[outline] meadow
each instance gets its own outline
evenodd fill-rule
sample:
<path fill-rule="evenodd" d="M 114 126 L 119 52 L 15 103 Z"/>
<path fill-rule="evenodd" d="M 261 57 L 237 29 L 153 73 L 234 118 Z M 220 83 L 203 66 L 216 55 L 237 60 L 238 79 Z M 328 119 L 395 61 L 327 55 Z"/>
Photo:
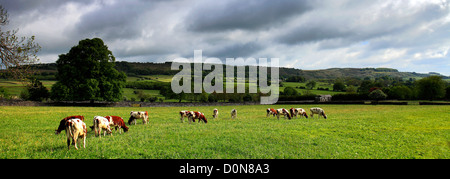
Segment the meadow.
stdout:
<path fill-rule="evenodd" d="M 56 159 L 89 158 L 97 159 L 126 158 L 176 159 L 290 159 L 320 159 L 324 158 L 335 159 L 376 159 L 450 158 L 450 108 L 446 106 L 426 106 L 412 105 L 402 106 L 380 105 L 320 105 L 328 115 L 328 119 L 295 118 L 291 120 L 266 117 L 265 108 L 280 108 L 301 107 L 308 110 L 314 105 L 249 105 L 242 106 L 167 107 L 134 108 L 130 107 L 18 107 L 0 106 L 0 158 L 5 159 L 23 158 Z M 120 134 L 115 131 L 112 136 L 97 138 L 89 128 L 85 149 L 79 146 L 79 150 L 67 149 L 65 132 L 55 136 L 54 132 L 62 118 L 72 115 L 85 115 L 87 126 L 91 126 L 93 116 L 118 115 L 128 121 L 130 111 L 149 111 L 150 123 L 144 126 L 140 119 L 137 125 L 129 125 L 129 132 Z M 197 110 L 203 112 L 208 119 L 208 123 L 180 123 L 179 110 Z M 211 119 L 213 108 L 219 109 L 219 119 Z M 237 119 L 230 119 L 230 112 L 235 107 L 238 111 Z"/>

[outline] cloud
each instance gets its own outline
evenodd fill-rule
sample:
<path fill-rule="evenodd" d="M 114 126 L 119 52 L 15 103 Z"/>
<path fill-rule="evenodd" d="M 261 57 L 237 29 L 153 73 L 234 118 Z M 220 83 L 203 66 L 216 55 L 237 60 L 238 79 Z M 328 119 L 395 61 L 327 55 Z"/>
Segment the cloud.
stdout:
<path fill-rule="evenodd" d="M 427 72 L 432 71 L 450 75 L 449 67 L 450 21 L 450 9 L 448 0 L 421 0 L 409 1 L 387 0 L 362 1 L 358 0 L 325 0 L 321 1 L 305 0 L 298 1 L 292 0 L 273 1 L 269 0 L 250 0 L 246 1 L 234 0 L 217 1 L 201 0 L 192 1 L 188 0 L 152 1 L 130 0 L 125 1 L 111 0 L 78 1 L 70 0 L 53 1 L 45 0 L 26 1 L 22 0 L 0 0 L 0 4 L 7 9 L 10 15 L 10 23 L 6 29 L 19 29 L 18 35 L 25 36 L 36 35 L 36 41 L 43 47 L 38 55 L 42 62 L 55 62 L 59 54 L 66 53 L 82 39 L 97 37 L 103 39 L 118 60 L 137 61 L 169 61 L 179 57 L 192 58 L 194 50 L 203 50 L 203 57 L 234 58 L 280 58 L 280 66 L 304 69 L 318 69 L 338 67 L 386 67 L 397 68 L 401 71 Z"/>
<path fill-rule="evenodd" d="M 310 9 L 310 2 L 306 0 L 281 0 L 277 1 L 267 0 L 250 0 L 246 1 L 234 0 L 229 1 L 224 1 L 220 2 L 214 1 L 210 1 L 199 5 L 192 9 L 190 13 L 186 18 L 188 29 L 197 32 L 210 32 L 232 30 L 240 29 L 251 30 L 262 28 L 269 28 L 280 25 L 290 17 L 304 13 Z"/>

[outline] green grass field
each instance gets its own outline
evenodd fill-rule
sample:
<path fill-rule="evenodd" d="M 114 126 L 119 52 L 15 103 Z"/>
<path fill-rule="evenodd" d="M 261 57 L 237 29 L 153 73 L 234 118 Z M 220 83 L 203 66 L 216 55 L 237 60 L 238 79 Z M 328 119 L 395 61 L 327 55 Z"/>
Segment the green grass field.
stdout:
<path fill-rule="evenodd" d="M 253 105 L 249 106 L 168 107 L 135 108 L 127 107 L 13 107 L 0 106 L 0 158 L 57 158 L 61 159 L 72 158 L 152 158 L 163 159 L 170 158 L 181 159 L 188 158 L 241 159 L 292 158 L 296 159 L 313 158 L 348 158 L 352 159 L 371 158 L 409 158 L 450 158 L 450 108 L 446 106 L 428 106 L 410 105 L 406 106 L 370 105 L 325 105 L 321 106 L 327 113 L 329 119 L 307 119 L 303 118 L 290 120 L 271 118 L 266 118 L 265 109 L 269 107 L 276 108 L 301 107 L 308 110 L 313 105 Z M 144 126 L 140 120 L 137 125 L 130 126 L 129 132 L 120 134 L 115 131 L 112 136 L 97 138 L 89 128 L 85 148 L 67 150 L 65 132 L 55 136 L 54 132 L 62 118 L 71 115 L 84 115 L 88 126 L 92 125 L 92 118 L 96 115 L 120 115 L 127 121 L 131 110 L 149 110 L 150 123 Z M 209 121 L 208 124 L 180 122 L 178 110 L 196 110 L 204 112 Z M 229 112 L 233 107 L 239 111 L 237 119 L 231 120 Z M 219 119 L 211 119 L 213 108 L 219 108 Z"/>

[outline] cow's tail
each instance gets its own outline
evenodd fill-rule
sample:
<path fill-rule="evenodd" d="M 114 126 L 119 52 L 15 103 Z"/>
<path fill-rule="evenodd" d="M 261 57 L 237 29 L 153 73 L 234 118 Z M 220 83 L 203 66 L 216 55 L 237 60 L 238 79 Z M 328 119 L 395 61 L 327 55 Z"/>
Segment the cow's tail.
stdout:
<path fill-rule="evenodd" d="M 73 135 L 72 129 L 73 127 L 72 122 L 69 122 L 67 126 L 68 137 L 71 137 L 72 139 Z"/>

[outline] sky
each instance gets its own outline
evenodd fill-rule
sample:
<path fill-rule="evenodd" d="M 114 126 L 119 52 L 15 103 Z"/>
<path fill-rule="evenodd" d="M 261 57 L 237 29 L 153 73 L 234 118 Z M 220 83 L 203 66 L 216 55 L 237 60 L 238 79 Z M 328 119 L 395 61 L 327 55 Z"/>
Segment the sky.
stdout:
<path fill-rule="evenodd" d="M 112 52 L 117 61 L 144 62 L 160 62 L 171 61 L 177 58 L 193 58 L 195 50 L 202 50 L 203 59 L 215 57 L 225 61 L 225 58 L 279 58 L 279 66 L 308 70 L 335 68 L 352 68 L 379 67 L 394 68 L 400 71 L 425 73 L 436 72 L 450 76 L 450 0 L 270 0 L 148 0 L 13 0 L 0 0 L 0 4 L 9 12 L 9 23 L 6 29 L 19 29 L 18 36 L 34 36 L 42 48 L 38 55 L 41 63 L 55 62 L 60 54 L 65 54 L 82 39 L 100 37 Z"/>

